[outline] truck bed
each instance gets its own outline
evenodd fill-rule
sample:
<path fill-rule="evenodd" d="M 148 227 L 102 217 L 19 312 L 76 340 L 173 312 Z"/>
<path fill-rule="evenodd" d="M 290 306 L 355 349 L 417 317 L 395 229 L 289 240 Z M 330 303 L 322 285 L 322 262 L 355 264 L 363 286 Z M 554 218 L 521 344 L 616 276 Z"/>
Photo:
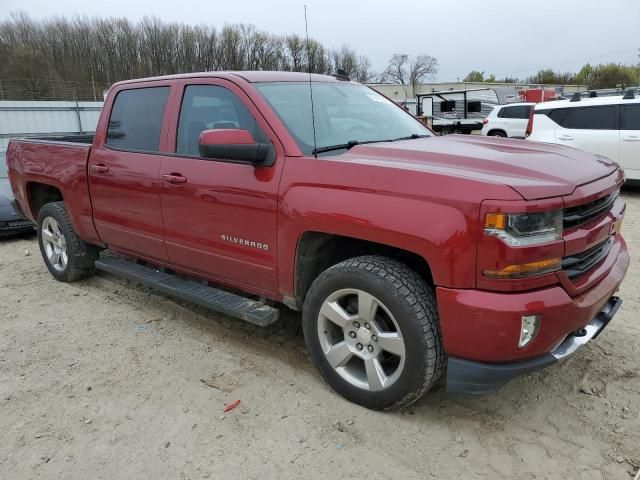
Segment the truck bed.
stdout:
<path fill-rule="evenodd" d="M 44 185 L 57 189 L 61 198 L 75 207 L 68 212 L 77 231 L 85 238 L 98 239 L 93 224 L 87 170 L 87 165 L 93 142 L 93 134 L 86 135 L 61 135 L 11 139 L 7 151 L 6 159 L 14 195 L 20 209 L 26 217 L 35 222 L 36 218 L 29 206 L 29 199 L 34 189 L 38 189 L 38 185 Z"/>
<path fill-rule="evenodd" d="M 39 143 L 47 142 L 56 143 L 70 143 L 85 144 L 89 146 L 93 143 L 95 133 L 89 133 L 85 134 L 61 135 L 41 136 L 18 138 L 14 139 L 23 142 L 30 142 L 35 141 Z"/>

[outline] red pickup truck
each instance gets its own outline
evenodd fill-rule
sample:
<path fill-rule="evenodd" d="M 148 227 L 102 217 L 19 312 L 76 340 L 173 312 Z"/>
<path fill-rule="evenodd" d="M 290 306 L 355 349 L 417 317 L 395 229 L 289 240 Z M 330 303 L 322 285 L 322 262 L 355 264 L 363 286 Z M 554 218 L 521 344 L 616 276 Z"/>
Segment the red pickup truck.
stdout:
<path fill-rule="evenodd" d="M 625 207 L 618 194 L 625 175 L 615 162 L 571 148 L 504 139 L 461 136 L 438 137 L 401 108 L 369 88 L 340 77 L 277 72 L 215 72 L 134 80 L 114 84 L 107 97 L 95 136 L 13 140 L 6 152 L 10 178 L 19 210 L 38 224 L 38 239 L 46 266 L 57 280 L 72 281 L 88 276 L 98 268 L 262 326 L 277 320 L 279 302 L 302 312 L 303 329 L 311 358 L 330 385 L 345 398 L 376 410 L 411 404 L 432 387 L 445 372 L 449 391 L 476 394 L 494 392 L 513 377 L 554 364 L 599 334 L 622 304 L 616 294 L 630 260 L 620 229 Z"/>

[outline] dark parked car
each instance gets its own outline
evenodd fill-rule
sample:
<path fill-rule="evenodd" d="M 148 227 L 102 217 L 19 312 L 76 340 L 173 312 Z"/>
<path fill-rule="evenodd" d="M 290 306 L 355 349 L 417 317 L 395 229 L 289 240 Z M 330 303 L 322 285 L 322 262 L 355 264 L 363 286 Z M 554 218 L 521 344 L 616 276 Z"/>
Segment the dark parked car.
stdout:
<path fill-rule="evenodd" d="M 6 166 L 3 158 L 0 158 L 0 238 L 22 234 L 35 231 L 33 223 L 25 219 L 17 213 L 12 204 L 14 197 L 7 176 Z"/>

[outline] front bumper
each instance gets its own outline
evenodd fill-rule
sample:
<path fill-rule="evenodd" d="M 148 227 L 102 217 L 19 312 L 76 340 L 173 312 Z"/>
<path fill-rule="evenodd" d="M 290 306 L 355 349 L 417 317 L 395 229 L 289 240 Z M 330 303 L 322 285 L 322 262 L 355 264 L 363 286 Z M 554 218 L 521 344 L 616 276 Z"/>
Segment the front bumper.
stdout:
<path fill-rule="evenodd" d="M 559 285 L 522 292 L 507 293 L 474 289 L 454 289 L 437 287 L 436 291 L 441 333 L 445 351 L 448 356 L 484 363 L 498 364 L 518 362 L 537 358 L 547 354 L 557 348 L 569 334 L 582 328 L 594 319 L 618 289 L 627 271 L 630 260 L 625 241 L 620 235 L 616 235 L 614 244 L 607 258 L 599 266 L 576 280 L 580 282 L 587 277 L 594 281 L 587 290 L 570 294 L 564 286 Z M 517 347 L 521 329 L 521 319 L 523 315 L 540 315 L 540 326 L 534 339 L 524 348 Z"/>
<path fill-rule="evenodd" d="M 467 394 L 485 394 L 494 393 L 512 379 L 525 374 L 548 367 L 569 356 L 589 341 L 597 337 L 612 319 L 622 303 L 620 298 L 612 296 L 593 319 L 581 329 L 574 332 L 567 336 L 564 341 L 549 353 L 529 360 L 504 364 L 497 364 L 478 362 L 455 357 L 449 357 L 447 373 L 447 390 L 452 393 Z"/>

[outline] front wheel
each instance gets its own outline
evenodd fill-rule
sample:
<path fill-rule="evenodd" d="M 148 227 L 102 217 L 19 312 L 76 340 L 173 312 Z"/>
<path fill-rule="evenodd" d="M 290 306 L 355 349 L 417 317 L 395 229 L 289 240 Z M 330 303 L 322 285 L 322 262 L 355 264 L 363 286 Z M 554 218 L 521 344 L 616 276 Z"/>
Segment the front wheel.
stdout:
<path fill-rule="evenodd" d="M 99 254 L 99 249 L 82 241 L 75 232 L 69 218 L 63 202 L 53 202 L 45 205 L 41 208 L 38 217 L 38 225 L 37 229 L 39 246 L 45 263 L 51 274 L 59 281 L 70 282 L 91 276 L 94 271 L 94 263 Z"/>
<path fill-rule="evenodd" d="M 435 298 L 432 289 L 412 270 L 400 262 L 380 256 L 363 256 L 344 261 L 323 272 L 313 283 L 307 295 L 303 309 L 303 324 L 305 339 L 313 361 L 329 384 L 340 394 L 351 401 L 376 410 L 398 408 L 413 403 L 432 387 L 443 371 L 444 355 L 439 332 Z"/>

